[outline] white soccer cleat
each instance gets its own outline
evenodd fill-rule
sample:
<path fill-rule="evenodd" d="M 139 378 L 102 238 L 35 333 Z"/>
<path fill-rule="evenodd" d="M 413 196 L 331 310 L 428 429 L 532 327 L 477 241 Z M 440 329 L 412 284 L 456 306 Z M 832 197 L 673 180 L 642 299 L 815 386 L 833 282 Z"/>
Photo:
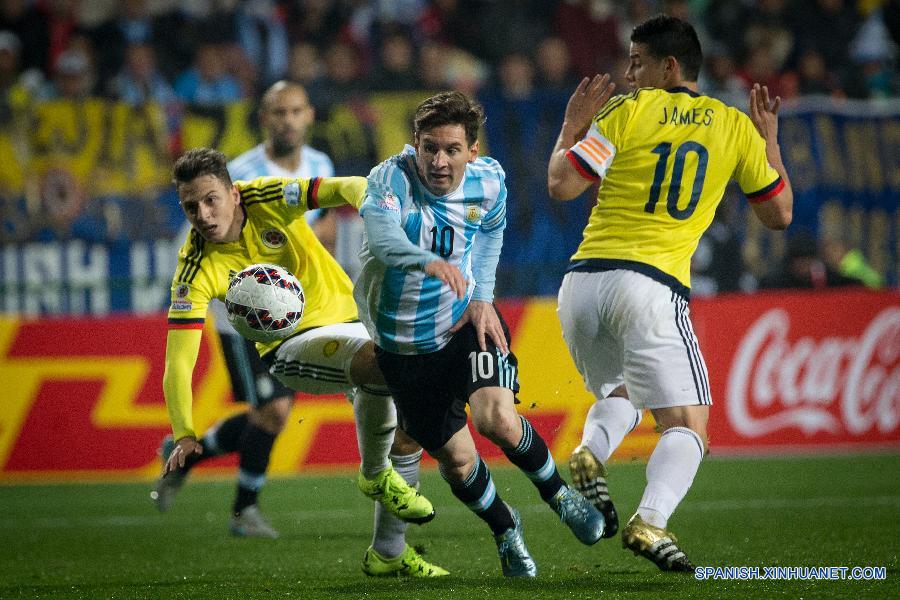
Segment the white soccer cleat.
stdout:
<path fill-rule="evenodd" d="M 233 516 L 231 521 L 230 528 L 231 534 L 237 537 L 256 537 L 272 539 L 277 539 L 279 534 L 266 520 L 262 515 L 257 505 L 253 504 L 245 508 L 238 514 Z"/>

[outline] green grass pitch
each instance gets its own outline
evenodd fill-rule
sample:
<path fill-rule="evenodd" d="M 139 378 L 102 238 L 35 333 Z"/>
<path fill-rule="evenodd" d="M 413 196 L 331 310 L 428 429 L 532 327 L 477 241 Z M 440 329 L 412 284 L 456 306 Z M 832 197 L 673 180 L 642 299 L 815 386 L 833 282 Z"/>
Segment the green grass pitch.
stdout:
<path fill-rule="evenodd" d="M 527 543 L 540 568 L 538 580 L 520 581 L 502 579 L 488 528 L 454 499 L 434 469 L 423 472 L 423 489 L 438 509 L 434 522 L 409 528 L 408 541 L 425 549 L 427 558 L 451 570 L 452 576 L 430 581 L 365 578 L 359 563 L 371 537 L 372 503 L 356 491 L 352 473 L 271 481 L 264 492 L 262 508 L 282 534 L 279 540 L 233 539 L 227 534 L 228 512 L 233 494 L 232 481 L 189 481 L 171 512 L 160 516 L 148 499 L 149 484 L 80 484 L 0 487 L 0 598 L 457 598 L 575 598 L 653 597 L 658 598 L 900 598 L 900 455 L 705 460 L 689 494 L 669 524 L 698 566 L 886 566 L 887 578 L 882 581 L 697 581 L 690 575 L 661 573 L 649 562 L 621 549 L 618 537 L 587 547 L 580 545 L 537 496 L 523 475 L 498 463 L 492 469 L 500 494 L 522 511 Z M 626 520 L 639 499 L 644 483 L 644 464 L 613 464 L 609 483 L 621 516 Z"/>

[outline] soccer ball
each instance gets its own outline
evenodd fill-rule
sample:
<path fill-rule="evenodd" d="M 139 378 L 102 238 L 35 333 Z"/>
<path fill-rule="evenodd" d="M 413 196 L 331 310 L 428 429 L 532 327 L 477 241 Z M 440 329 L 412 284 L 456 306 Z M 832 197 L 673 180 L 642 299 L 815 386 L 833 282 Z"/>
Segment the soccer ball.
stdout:
<path fill-rule="evenodd" d="M 303 315 L 305 303 L 305 297 L 303 289 L 297 278 L 281 266 L 269 264 L 254 264 L 237 273 L 231 280 L 225 298 L 225 305 L 229 321 L 236 331 L 249 340 L 265 343 L 273 342 L 284 339 L 294 332 Z"/>

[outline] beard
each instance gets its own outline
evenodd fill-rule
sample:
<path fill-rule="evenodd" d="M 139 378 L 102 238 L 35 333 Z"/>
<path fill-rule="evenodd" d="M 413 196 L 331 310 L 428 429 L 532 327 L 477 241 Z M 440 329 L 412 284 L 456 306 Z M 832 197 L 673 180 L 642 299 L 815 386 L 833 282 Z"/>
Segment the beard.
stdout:
<path fill-rule="evenodd" d="M 271 144 L 272 151 L 275 157 L 282 157 L 293 153 L 301 145 L 298 143 L 294 143 L 282 137 L 272 137 Z"/>

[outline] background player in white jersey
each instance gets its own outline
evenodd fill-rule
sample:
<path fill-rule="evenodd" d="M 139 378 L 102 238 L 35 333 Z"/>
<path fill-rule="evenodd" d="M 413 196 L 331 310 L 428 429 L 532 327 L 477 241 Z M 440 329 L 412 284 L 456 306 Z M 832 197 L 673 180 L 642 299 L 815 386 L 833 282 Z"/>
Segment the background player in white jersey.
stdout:
<path fill-rule="evenodd" d="M 271 451 L 277 435 L 283 430 L 292 407 L 294 391 L 282 384 L 269 373 L 269 366 L 263 363 L 252 342 L 239 335 L 230 325 L 222 302 L 214 301 L 210 305 L 232 385 L 234 400 L 250 404 L 248 410 L 217 423 L 205 436 L 209 447 L 202 457 L 209 458 L 237 451 L 239 455 L 237 491 L 232 508 L 233 516 L 230 529 L 232 535 L 277 538 L 277 532 L 263 517 L 259 509 L 258 496 L 264 484 Z M 314 110 L 303 87 L 295 83 L 280 81 L 272 85 L 262 97 L 258 121 L 264 134 L 263 142 L 229 162 L 228 169 L 231 179 L 249 181 L 261 176 L 293 178 L 334 177 L 334 168 L 329 156 L 304 144 L 314 119 Z M 154 494 L 156 505 L 162 511 L 169 510 L 184 478 L 171 477 L 158 480 Z M 307 217 L 319 213 L 321 209 L 304 213 L 317 235 L 331 235 L 317 227 L 323 220 Z M 166 461 L 174 445 L 171 435 L 162 443 L 161 454 Z M 188 220 L 181 236 L 182 241 L 188 238 L 193 224 Z"/>
<path fill-rule="evenodd" d="M 352 396 L 361 464 L 357 485 L 368 497 L 377 500 L 374 540 L 363 559 L 363 571 L 369 575 L 405 575 L 425 578 L 446 575 L 446 571 L 425 561 L 405 540 L 405 522 L 425 523 L 435 516 L 431 503 L 416 491 L 421 448 L 407 438 L 401 439 L 402 456 L 390 456 L 392 444 L 397 449 L 395 407 L 375 362 L 373 345 L 364 327 L 359 323 L 350 280 L 313 234 L 302 214 L 311 208 L 344 205 L 360 206 L 366 186 L 364 178 L 293 178 L 261 177 L 251 181 L 231 182 L 222 153 L 204 147 L 186 153 L 175 163 L 174 176 L 181 206 L 194 228 L 181 251 L 173 280 L 163 388 L 176 442 L 164 468 L 163 480 L 184 479 L 187 470 L 208 452 L 215 453 L 221 440 L 215 430 L 198 440 L 193 427 L 191 378 L 200 347 L 201 333 L 210 301 L 224 299 L 232 274 L 251 264 L 266 262 L 281 265 L 300 279 L 306 300 L 303 319 L 287 340 L 255 346 L 281 383 L 291 389 L 312 394 L 345 394 Z"/>
<path fill-rule="evenodd" d="M 617 517 L 607 489 L 605 462 L 622 440 L 641 420 L 641 408 L 649 408 L 663 433 L 647 464 L 647 485 L 636 512 L 622 531 L 622 546 L 650 559 L 662 570 L 691 571 L 695 568 L 667 529 L 669 518 L 688 491 L 708 446 L 707 423 L 711 401 L 707 371 L 689 319 L 690 259 L 704 230 L 709 226 L 729 180 L 735 178 L 749 199 L 754 212 L 767 227 L 784 230 L 792 219 L 792 193 L 777 141 L 778 97 L 771 103 L 766 88 L 755 87 L 750 94 L 750 117 L 698 92 L 696 80 L 702 59 L 700 44 L 691 24 L 662 15 L 638 25 L 633 31 L 627 79 L 635 92 L 609 100 L 608 76 L 582 81 L 568 102 L 560 135 L 548 166 L 549 195 L 557 199 L 573 199 L 601 178 L 597 202 L 559 294 L 559 314 L 566 342 L 586 385 L 597 398 L 587 417 L 582 441 L 569 462 L 575 484 L 605 513 L 610 531 L 616 531 Z"/>
<path fill-rule="evenodd" d="M 377 361 L 395 400 L 402 428 L 436 459 L 455 496 L 488 524 L 495 536 L 504 576 L 535 577 L 536 567 L 525 545 L 520 517 L 498 494 L 487 467 L 478 454 L 466 422 L 465 403 L 469 404 L 475 429 L 501 448 L 509 459 L 530 478 L 543 498 L 584 544 L 596 543 L 603 532 L 603 516 L 576 491 L 565 484 L 543 439 L 513 407 L 518 386 L 516 356 L 509 351 L 509 331 L 492 302 L 495 277 L 506 219 L 506 189 L 502 167 L 491 158 L 478 158 L 477 134 L 484 117 L 481 108 L 457 91 L 431 96 L 417 108 L 414 120 L 414 147 L 409 146 L 371 171 L 362 213 L 367 235 L 361 255 L 363 269 L 354 291 L 361 317 L 375 340 Z"/>

